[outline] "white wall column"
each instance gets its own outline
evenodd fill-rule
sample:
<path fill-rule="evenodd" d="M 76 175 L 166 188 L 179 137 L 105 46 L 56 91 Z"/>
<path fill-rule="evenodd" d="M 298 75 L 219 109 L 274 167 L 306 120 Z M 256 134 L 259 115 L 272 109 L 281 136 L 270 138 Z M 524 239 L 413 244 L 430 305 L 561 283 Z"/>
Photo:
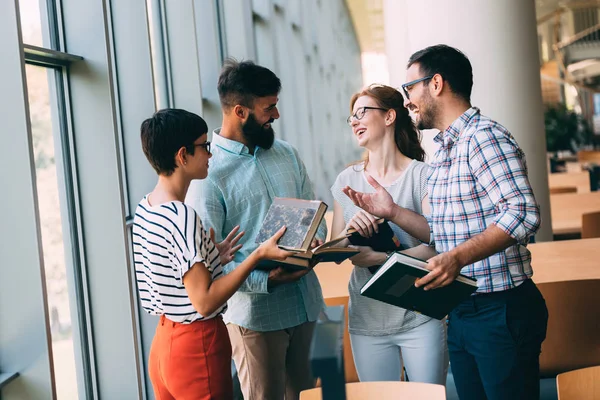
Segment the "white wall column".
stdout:
<path fill-rule="evenodd" d="M 468 56 L 473 66 L 474 81 L 472 104 L 480 108 L 483 113 L 505 126 L 514 136 L 526 154 L 530 180 L 537 199 L 541 206 L 542 226 L 536 237 L 537 241 L 552 240 L 546 153 L 546 144 L 541 93 L 535 7 L 534 0 L 447 0 L 443 1 L 423 0 L 417 2 L 404 0 L 384 0 L 385 37 L 391 85 L 398 87 L 405 81 L 406 64 L 411 54 L 428 46 L 442 43 L 458 48 Z M 432 139 L 436 132 L 424 132 L 424 144 L 429 155 L 436 149 Z"/>

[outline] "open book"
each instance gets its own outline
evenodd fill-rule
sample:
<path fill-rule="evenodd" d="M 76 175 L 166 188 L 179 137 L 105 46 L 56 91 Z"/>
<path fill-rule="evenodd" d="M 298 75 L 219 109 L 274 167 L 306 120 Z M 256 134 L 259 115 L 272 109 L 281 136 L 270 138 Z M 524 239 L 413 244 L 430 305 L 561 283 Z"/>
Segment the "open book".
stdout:
<path fill-rule="evenodd" d="M 256 243 L 261 243 L 267 240 L 284 225 L 288 228 L 277 244 L 282 248 L 296 253 L 292 256 L 282 261 L 263 260 L 257 268 L 264 269 L 271 269 L 282 265 L 294 269 L 307 268 L 312 264 L 320 262 L 340 262 L 358 253 L 357 249 L 334 246 L 346 238 L 345 236 L 328 241 L 317 247 L 310 249 L 311 244 L 316 234 L 318 228 L 324 216 L 327 206 L 324 202 L 289 198 L 275 198 L 268 211 L 261 228 L 256 238 Z"/>
<path fill-rule="evenodd" d="M 367 297 L 410 310 L 441 320 L 462 301 L 468 298 L 477 288 L 476 280 L 460 275 L 450 285 L 425 291 L 422 286 L 418 288 L 414 286 L 416 280 L 427 275 L 430 271 L 426 268 L 427 262 L 401 253 L 393 253 L 372 277 L 361 287 L 361 294 Z"/>
<path fill-rule="evenodd" d="M 358 249 L 343 247 L 336 247 L 334 246 L 343 240 L 347 237 L 343 236 L 331 240 L 305 252 L 298 252 L 282 261 L 266 260 L 261 261 L 258 267 L 260 269 L 270 269 L 282 266 L 292 269 L 297 269 L 308 268 L 312 263 L 315 264 L 321 262 L 340 262 L 359 253 Z"/>

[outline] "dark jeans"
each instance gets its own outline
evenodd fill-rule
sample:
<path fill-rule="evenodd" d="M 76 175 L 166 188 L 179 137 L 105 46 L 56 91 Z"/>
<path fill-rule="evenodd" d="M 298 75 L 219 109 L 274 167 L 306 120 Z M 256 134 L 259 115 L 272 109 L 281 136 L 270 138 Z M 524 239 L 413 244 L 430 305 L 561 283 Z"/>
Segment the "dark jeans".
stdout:
<path fill-rule="evenodd" d="M 452 371 L 460 400 L 473 399 L 479 400 L 484 399 L 494 400 L 505 399 L 515 400 L 524 399 L 530 400 L 539 399 L 539 355 L 541 351 L 541 345 L 546 335 L 548 314 L 545 301 L 532 280 L 527 280 L 517 287 L 503 292 L 475 295 L 461 304 L 449 314 L 448 337 L 448 346 Z"/>

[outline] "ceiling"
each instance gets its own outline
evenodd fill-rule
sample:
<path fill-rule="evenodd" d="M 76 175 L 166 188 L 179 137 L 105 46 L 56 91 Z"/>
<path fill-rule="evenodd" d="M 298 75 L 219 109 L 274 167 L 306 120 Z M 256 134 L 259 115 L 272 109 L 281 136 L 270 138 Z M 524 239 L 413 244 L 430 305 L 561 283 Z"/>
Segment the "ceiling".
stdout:
<path fill-rule="evenodd" d="M 360 47 L 362 52 L 372 52 L 385 53 L 383 7 L 383 0 L 346 0 L 354 25 L 357 35 Z"/>
<path fill-rule="evenodd" d="M 346 0 L 356 31 L 361 51 L 366 52 L 374 52 L 385 53 L 384 29 L 383 6 L 384 0 Z M 554 11 L 559 7 L 565 5 L 575 6 L 580 5 L 584 6 L 596 3 L 600 5 L 600 0 L 535 0 L 537 18 L 540 18 Z"/>

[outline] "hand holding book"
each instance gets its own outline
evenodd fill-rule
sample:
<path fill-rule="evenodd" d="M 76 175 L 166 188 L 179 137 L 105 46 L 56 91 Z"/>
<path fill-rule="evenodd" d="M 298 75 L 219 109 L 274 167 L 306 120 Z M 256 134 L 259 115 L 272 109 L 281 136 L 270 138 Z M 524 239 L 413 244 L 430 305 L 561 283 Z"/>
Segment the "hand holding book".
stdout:
<path fill-rule="evenodd" d="M 348 222 L 346 225 L 344 232 L 353 232 L 355 231 L 359 234 L 364 237 L 369 238 L 378 233 L 380 223 L 378 218 L 363 210 L 359 210 Z"/>
<path fill-rule="evenodd" d="M 293 252 L 282 249 L 280 247 L 278 244 L 279 241 L 286 231 L 286 226 L 282 226 L 278 231 L 274 233 L 271 237 L 262 243 L 260 245 L 255 251 L 261 260 L 284 260 L 294 254 Z"/>
<path fill-rule="evenodd" d="M 457 258 L 450 252 L 444 252 L 428 260 L 427 268 L 431 271 L 425 276 L 416 280 L 415 285 L 417 287 L 422 287 L 425 291 L 449 285 L 458 277 L 462 268 Z"/>

